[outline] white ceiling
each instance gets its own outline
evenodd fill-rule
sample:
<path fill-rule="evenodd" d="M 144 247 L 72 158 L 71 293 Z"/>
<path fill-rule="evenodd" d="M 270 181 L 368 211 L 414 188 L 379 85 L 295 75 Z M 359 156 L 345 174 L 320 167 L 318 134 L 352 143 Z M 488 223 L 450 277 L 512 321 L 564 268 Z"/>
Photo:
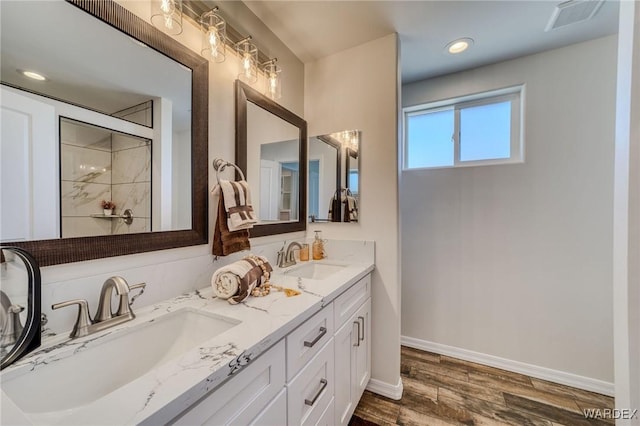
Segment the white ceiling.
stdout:
<path fill-rule="evenodd" d="M 244 0 L 245 4 L 304 62 L 309 62 L 386 35 L 395 31 L 401 38 L 401 64 L 403 83 L 419 80 L 513 58 L 617 33 L 618 17 L 618 1 L 606 1 L 592 20 L 577 23 L 546 32 L 544 30 L 558 1 L 538 0 L 485 1 L 481 0 L 451 1 L 336 1 L 302 0 L 296 1 Z M 460 37 L 469 37 L 475 40 L 474 46 L 465 53 L 455 56 L 444 52 L 445 44 Z"/>

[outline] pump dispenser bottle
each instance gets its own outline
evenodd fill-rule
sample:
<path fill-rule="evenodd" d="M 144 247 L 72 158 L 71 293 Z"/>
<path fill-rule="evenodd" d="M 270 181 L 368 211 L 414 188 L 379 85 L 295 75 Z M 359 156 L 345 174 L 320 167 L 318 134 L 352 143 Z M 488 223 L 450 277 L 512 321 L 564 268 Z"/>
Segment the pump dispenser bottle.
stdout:
<path fill-rule="evenodd" d="M 321 236 L 321 231 L 316 229 L 315 233 L 315 237 L 312 246 L 312 252 L 314 260 L 320 260 L 325 257 L 324 248 L 324 242 Z"/>

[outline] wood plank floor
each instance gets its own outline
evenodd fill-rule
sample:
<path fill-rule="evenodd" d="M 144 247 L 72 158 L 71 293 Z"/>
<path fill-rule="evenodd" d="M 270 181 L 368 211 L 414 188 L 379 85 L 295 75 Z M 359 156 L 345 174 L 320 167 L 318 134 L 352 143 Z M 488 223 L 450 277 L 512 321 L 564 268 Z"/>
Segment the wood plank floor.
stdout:
<path fill-rule="evenodd" d="M 351 421 L 351 426 L 386 425 L 510 425 L 514 426 L 537 425 L 552 426 L 613 425 L 613 421 L 585 418 L 583 409 L 614 409 L 613 398 L 533 378 L 523 375 L 403 346 L 401 354 L 401 369 L 404 391 L 400 402 L 365 391 Z"/>

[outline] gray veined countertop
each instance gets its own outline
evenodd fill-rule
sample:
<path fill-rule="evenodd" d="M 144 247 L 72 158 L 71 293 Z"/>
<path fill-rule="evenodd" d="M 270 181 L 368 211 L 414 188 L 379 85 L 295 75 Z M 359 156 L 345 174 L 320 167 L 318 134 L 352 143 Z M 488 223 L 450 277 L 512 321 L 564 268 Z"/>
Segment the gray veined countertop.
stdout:
<path fill-rule="evenodd" d="M 226 317 L 240 323 L 197 346 L 158 366 L 107 394 L 78 407 L 58 411 L 24 412 L 11 400 L 10 387 L 2 389 L 2 424 L 164 424 L 171 420 L 225 380 L 241 371 L 243 367 L 278 341 L 356 282 L 374 269 L 374 259 L 349 261 L 328 260 L 319 262 L 345 266 L 322 281 L 289 276 L 290 270 L 301 267 L 309 262 L 285 269 L 275 269 L 272 278 L 273 284 L 296 289 L 302 283 L 302 295 L 287 298 L 283 292 L 274 292 L 264 297 L 250 297 L 240 305 L 231 305 L 227 301 L 214 298 L 210 287 L 140 309 L 134 320 L 93 335 L 73 340 L 59 337 L 46 341 L 44 346 L 2 372 L 0 378 L 5 383 L 25 374 L 37 374 L 58 361 L 75 356 L 90 348 L 108 344 L 113 337 L 154 321 L 170 313 L 184 309 Z M 42 384 L 44 393 L 65 392 L 65 378 L 63 374 L 52 383 L 50 374 Z M 90 381 L 93 368 L 100 369 L 99 364 L 85 371 L 70 370 L 69 374 L 78 375 Z M 129 358 L 136 358 L 136 353 L 122 353 L 113 363 L 127 363 Z M 34 398 L 38 398 L 39 390 L 34 390 Z"/>

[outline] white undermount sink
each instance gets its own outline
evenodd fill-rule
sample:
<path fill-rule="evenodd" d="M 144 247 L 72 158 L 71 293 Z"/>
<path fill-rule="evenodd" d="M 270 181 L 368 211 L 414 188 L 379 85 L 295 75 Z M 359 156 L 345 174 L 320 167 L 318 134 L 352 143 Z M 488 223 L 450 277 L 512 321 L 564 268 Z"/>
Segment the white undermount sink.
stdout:
<path fill-rule="evenodd" d="M 237 320 L 196 311 L 186 308 L 164 315 L 154 320 L 102 337 L 95 344 L 83 349 L 77 348 L 74 354 L 38 367 L 33 371 L 8 380 L 3 380 L 2 387 L 7 396 L 25 413 L 40 413 L 73 409 L 94 401 L 132 381 L 139 377 L 239 324 Z"/>
<path fill-rule="evenodd" d="M 342 265 L 339 265 L 323 263 L 311 263 L 295 268 L 284 273 L 287 275 L 309 279 L 320 280 L 325 279 L 342 270 L 346 266 Z"/>

